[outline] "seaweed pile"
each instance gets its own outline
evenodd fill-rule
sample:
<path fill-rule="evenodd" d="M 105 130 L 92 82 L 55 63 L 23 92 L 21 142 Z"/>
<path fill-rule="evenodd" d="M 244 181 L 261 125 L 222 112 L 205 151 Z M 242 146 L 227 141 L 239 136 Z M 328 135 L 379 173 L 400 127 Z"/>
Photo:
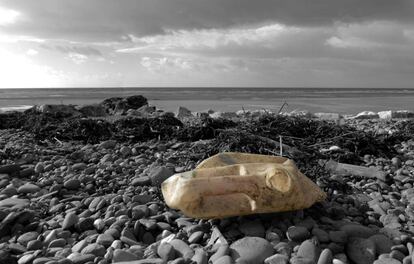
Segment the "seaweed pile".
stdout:
<path fill-rule="evenodd" d="M 108 118 L 95 118 L 74 116 L 61 113 L 40 113 L 32 111 L 27 111 L 23 113 L 0 114 L 0 129 L 22 129 L 34 134 L 37 140 L 51 140 L 55 139 L 63 141 L 76 140 L 85 143 L 97 143 L 104 140 L 113 139 L 120 141 L 138 142 L 153 139 L 187 141 L 191 142 L 202 140 L 214 139 L 211 150 L 213 152 L 228 151 L 240 151 L 265 154 L 272 154 L 279 153 L 280 136 L 285 146 L 286 155 L 292 158 L 307 156 L 311 158 L 334 158 L 339 161 L 356 163 L 363 156 L 367 154 L 386 157 L 390 158 L 396 154 L 392 146 L 413 136 L 414 121 L 403 122 L 398 124 L 398 132 L 391 135 L 378 134 L 373 131 L 364 131 L 349 125 L 338 125 L 332 122 L 301 117 L 292 117 L 273 114 L 264 114 L 256 118 L 241 117 L 235 120 L 221 118 L 213 119 L 209 117 L 195 118 L 189 121 L 183 122 L 174 117 L 172 113 L 164 113 L 150 117 L 120 116 L 111 122 Z M 331 146 L 338 146 L 339 150 L 320 153 L 319 149 Z"/>

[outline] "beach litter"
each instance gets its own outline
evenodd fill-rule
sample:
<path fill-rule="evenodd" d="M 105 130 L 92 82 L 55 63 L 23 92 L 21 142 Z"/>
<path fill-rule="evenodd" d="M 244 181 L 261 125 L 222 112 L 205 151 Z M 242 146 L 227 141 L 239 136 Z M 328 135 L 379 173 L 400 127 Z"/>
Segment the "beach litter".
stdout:
<path fill-rule="evenodd" d="M 320 188 L 298 170 L 292 160 L 283 157 L 241 153 L 220 153 L 200 163 L 195 170 L 185 172 L 174 175 L 163 182 L 161 187 L 164 198 L 168 206 L 175 209 L 180 209 L 185 215 L 196 218 L 210 219 L 261 213 L 268 213 L 298 210 L 310 207 L 315 203 L 323 201 L 327 196 Z"/>

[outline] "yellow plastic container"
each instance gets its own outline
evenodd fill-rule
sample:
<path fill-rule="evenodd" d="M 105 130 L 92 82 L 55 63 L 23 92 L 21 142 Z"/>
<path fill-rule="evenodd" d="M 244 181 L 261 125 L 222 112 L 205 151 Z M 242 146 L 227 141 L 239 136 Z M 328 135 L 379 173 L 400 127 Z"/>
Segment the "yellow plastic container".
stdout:
<path fill-rule="evenodd" d="M 186 216 L 205 219 L 245 215 L 258 213 L 281 212 L 308 208 L 316 202 L 322 201 L 327 197 L 323 191 L 297 169 L 293 161 L 283 157 L 240 153 L 221 153 L 203 161 L 195 170 L 174 175 L 162 183 L 162 192 L 168 206 L 175 209 L 180 209 Z"/>

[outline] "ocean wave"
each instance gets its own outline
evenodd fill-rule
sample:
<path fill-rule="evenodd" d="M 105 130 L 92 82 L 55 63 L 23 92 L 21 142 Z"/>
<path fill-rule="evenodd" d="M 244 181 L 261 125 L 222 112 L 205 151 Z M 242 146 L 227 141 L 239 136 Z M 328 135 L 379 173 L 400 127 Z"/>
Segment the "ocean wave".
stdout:
<path fill-rule="evenodd" d="M 0 107 L 0 113 L 3 113 L 15 111 L 24 111 L 34 106 L 31 105 L 12 105 L 14 106 Z"/>

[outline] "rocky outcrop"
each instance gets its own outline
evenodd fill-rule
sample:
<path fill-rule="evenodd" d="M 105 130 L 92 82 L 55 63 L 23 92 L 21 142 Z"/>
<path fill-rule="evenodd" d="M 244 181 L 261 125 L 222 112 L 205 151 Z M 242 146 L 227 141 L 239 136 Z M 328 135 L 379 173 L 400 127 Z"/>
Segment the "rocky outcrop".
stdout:
<path fill-rule="evenodd" d="M 81 106 L 77 108 L 79 112 L 81 112 L 84 116 L 95 117 L 103 117 L 107 115 L 106 108 L 99 104 L 94 104 L 92 105 L 87 105 Z"/>
<path fill-rule="evenodd" d="M 130 109 L 138 109 L 148 104 L 148 102 L 146 98 L 140 95 L 133 95 L 135 96 L 131 96 L 124 98 L 120 97 L 116 97 L 105 99 L 101 104 L 105 109 L 107 113 L 112 114 L 124 114 Z"/>
<path fill-rule="evenodd" d="M 76 109 L 74 105 L 62 105 L 45 104 L 38 106 L 34 106 L 33 110 L 39 113 L 46 114 L 61 114 L 71 116 L 78 116 L 82 114 Z"/>

